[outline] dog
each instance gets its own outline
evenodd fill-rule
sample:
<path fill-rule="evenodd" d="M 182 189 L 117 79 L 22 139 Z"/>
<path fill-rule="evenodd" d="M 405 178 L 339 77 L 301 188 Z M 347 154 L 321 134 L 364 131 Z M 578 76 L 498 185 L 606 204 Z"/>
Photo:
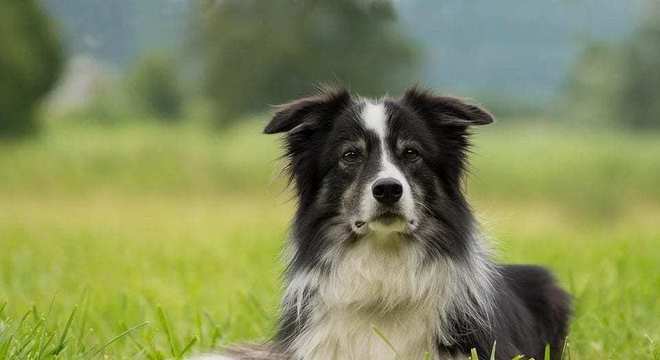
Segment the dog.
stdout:
<path fill-rule="evenodd" d="M 285 289 L 276 336 L 266 344 L 230 348 L 224 354 L 206 359 L 285 359 L 289 360 L 350 359 L 467 359 L 473 348 L 482 358 L 509 359 L 518 355 L 542 359 L 548 346 L 552 359 L 560 359 L 567 334 L 570 315 L 570 297 L 556 283 L 552 275 L 544 268 L 528 265 L 501 265 L 494 262 L 486 238 L 481 232 L 463 190 L 470 143 L 470 127 L 493 123 L 494 117 L 482 108 L 458 98 L 438 95 L 414 86 L 399 98 L 368 99 L 359 97 L 344 89 L 324 90 L 318 94 L 280 106 L 264 132 L 268 134 L 283 134 L 287 169 L 297 196 L 297 208 L 286 252 L 288 264 L 285 274 Z"/>

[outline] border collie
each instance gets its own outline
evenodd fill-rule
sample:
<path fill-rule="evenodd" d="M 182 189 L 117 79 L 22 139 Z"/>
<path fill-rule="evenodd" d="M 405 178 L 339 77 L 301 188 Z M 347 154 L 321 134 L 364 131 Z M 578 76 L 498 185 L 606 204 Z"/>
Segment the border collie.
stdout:
<path fill-rule="evenodd" d="M 344 90 L 331 90 L 281 106 L 265 129 L 266 134 L 283 133 L 289 173 L 297 195 L 297 209 L 290 236 L 284 295 L 278 329 L 275 338 L 268 344 L 231 349 L 213 359 L 288 359 L 297 360 L 336 359 L 466 359 L 473 347 L 483 359 L 489 357 L 495 347 L 495 359 L 510 359 L 517 355 L 542 359 L 547 344 L 554 359 L 560 359 L 570 316 L 570 299 L 547 270 L 537 266 L 495 264 L 463 191 L 463 183 L 469 147 L 469 127 L 493 123 L 493 116 L 481 108 L 454 97 L 439 96 L 413 87 L 400 98 L 367 99 L 355 96 Z"/>

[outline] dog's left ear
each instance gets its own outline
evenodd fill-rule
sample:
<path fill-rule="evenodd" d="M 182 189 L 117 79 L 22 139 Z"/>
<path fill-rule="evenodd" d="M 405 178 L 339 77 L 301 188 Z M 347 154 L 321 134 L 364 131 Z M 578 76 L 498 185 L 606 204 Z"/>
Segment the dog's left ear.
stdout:
<path fill-rule="evenodd" d="M 350 102 L 350 95 L 348 91 L 344 89 L 327 89 L 322 91 L 317 95 L 304 98 L 282 105 L 276 106 L 277 111 L 272 119 L 264 129 L 264 133 L 269 134 L 288 132 L 300 128 L 312 128 L 318 125 L 324 120 L 335 115 L 339 110 Z"/>
<path fill-rule="evenodd" d="M 494 116 L 484 109 L 476 105 L 470 104 L 459 98 L 444 96 L 437 96 L 428 91 L 413 87 L 406 91 L 402 99 L 403 103 L 409 106 L 417 112 L 420 116 L 436 122 L 441 125 L 466 127 L 476 125 L 485 125 L 494 122 Z"/>

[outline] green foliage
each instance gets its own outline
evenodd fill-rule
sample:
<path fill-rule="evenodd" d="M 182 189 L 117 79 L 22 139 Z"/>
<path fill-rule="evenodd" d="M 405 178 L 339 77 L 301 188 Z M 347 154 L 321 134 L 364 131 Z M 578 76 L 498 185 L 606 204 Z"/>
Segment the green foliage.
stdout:
<path fill-rule="evenodd" d="M 585 127 L 594 127 L 617 124 L 615 118 L 621 94 L 621 87 L 623 80 L 621 49 L 604 43 L 593 42 L 587 45 L 580 56 L 579 60 L 573 68 L 569 77 L 570 81 L 565 91 L 567 110 L 570 119 L 576 120 Z"/>
<path fill-rule="evenodd" d="M 365 95 L 381 95 L 388 91 L 398 91 L 414 78 L 416 54 L 409 41 L 401 37 L 394 8 L 388 0 L 347 0 L 327 1 L 305 0 L 300 1 L 278 0 L 265 1 L 251 0 L 228 0 L 224 1 L 206 0 L 199 8 L 199 30 L 198 45 L 204 57 L 206 69 L 205 80 L 207 93 L 215 103 L 218 122 L 223 124 L 235 121 L 237 116 L 246 113 L 265 110 L 267 105 L 280 103 L 309 93 L 314 84 L 340 82 Z"/>
<path fill-rule="evenodd" d="M 129 91 L 133 100 L 139 108 L 159 119 L 166 121 L 174 121 L 180 119 L 182 113 L 183 101 L 183 96 L 179 81 L 177 76 L 178 70 L 173 61 L 169 57 L 154 55 L 150 55 L 143 58 L 137 65 L 128 81 Z"/>
<path fill-rule="evenodd" d="M 0 3 L 0 137 L 6 137 L 24 135 L 33 132 L 38 127 L 34 116 L 35 106 L 53 86 L 61 70 L 62 64 L 62 54 L 52 26 L 49 20 L 34 0 L 7 0 Z"/>
<path fill-rule="evenodd" d="M 98 88 L 88 102 L 81 107 L 70 110 L 54 117 L 54 121 L 73 122 L 77 122 L 80 124 L 89 124 L 107 126 L 107 127 L 116 126 L 127 121 L 136 121 L 135 117 L 130 117 L 136 115 L 135 104 L 133 104 L 133 100 L 121 86 L 116 86 L 112 80 L 107 82 L 101 82 L 97 84 Z"/>
<path fill-rule="evenodd" d="M 642 25 L 622 44 L 616 45 L 600 43 L 592 43 L 587 46 L 571 74 L 567 94 L 567 103 L 572 118 L 577 118 L 587 126 L 618 125 L 633 129 L 660 129 L 660 70 L 660 9 L 660 5 L 650 2 Z"/>
<path fill-rule="evenodd" d="M 622 121 L 631 127 L 641 129 L 660 129 L 660 4 L 651 1 L 644 22 L 624 48 L 623 63 L 623 82 L 621 88 L 621 95 L 618 99 L 619 111 L 617 115 Z"/>

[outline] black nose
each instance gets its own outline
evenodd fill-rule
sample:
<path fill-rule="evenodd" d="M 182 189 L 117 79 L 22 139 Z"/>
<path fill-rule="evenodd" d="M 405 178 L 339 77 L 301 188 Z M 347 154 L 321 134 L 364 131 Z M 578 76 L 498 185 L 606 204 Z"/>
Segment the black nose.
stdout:
<path fill-rule="evenodd" d="M 397 180 L 393 178 L 384 178 L 378 180 L 373 184 L 372 189 L 372 193 L 374 198 L 379 202 L 387 205 L 391 205 L 397 202 L 401 197 L 403 192 L 403 188 L 401 183 Z"/>

